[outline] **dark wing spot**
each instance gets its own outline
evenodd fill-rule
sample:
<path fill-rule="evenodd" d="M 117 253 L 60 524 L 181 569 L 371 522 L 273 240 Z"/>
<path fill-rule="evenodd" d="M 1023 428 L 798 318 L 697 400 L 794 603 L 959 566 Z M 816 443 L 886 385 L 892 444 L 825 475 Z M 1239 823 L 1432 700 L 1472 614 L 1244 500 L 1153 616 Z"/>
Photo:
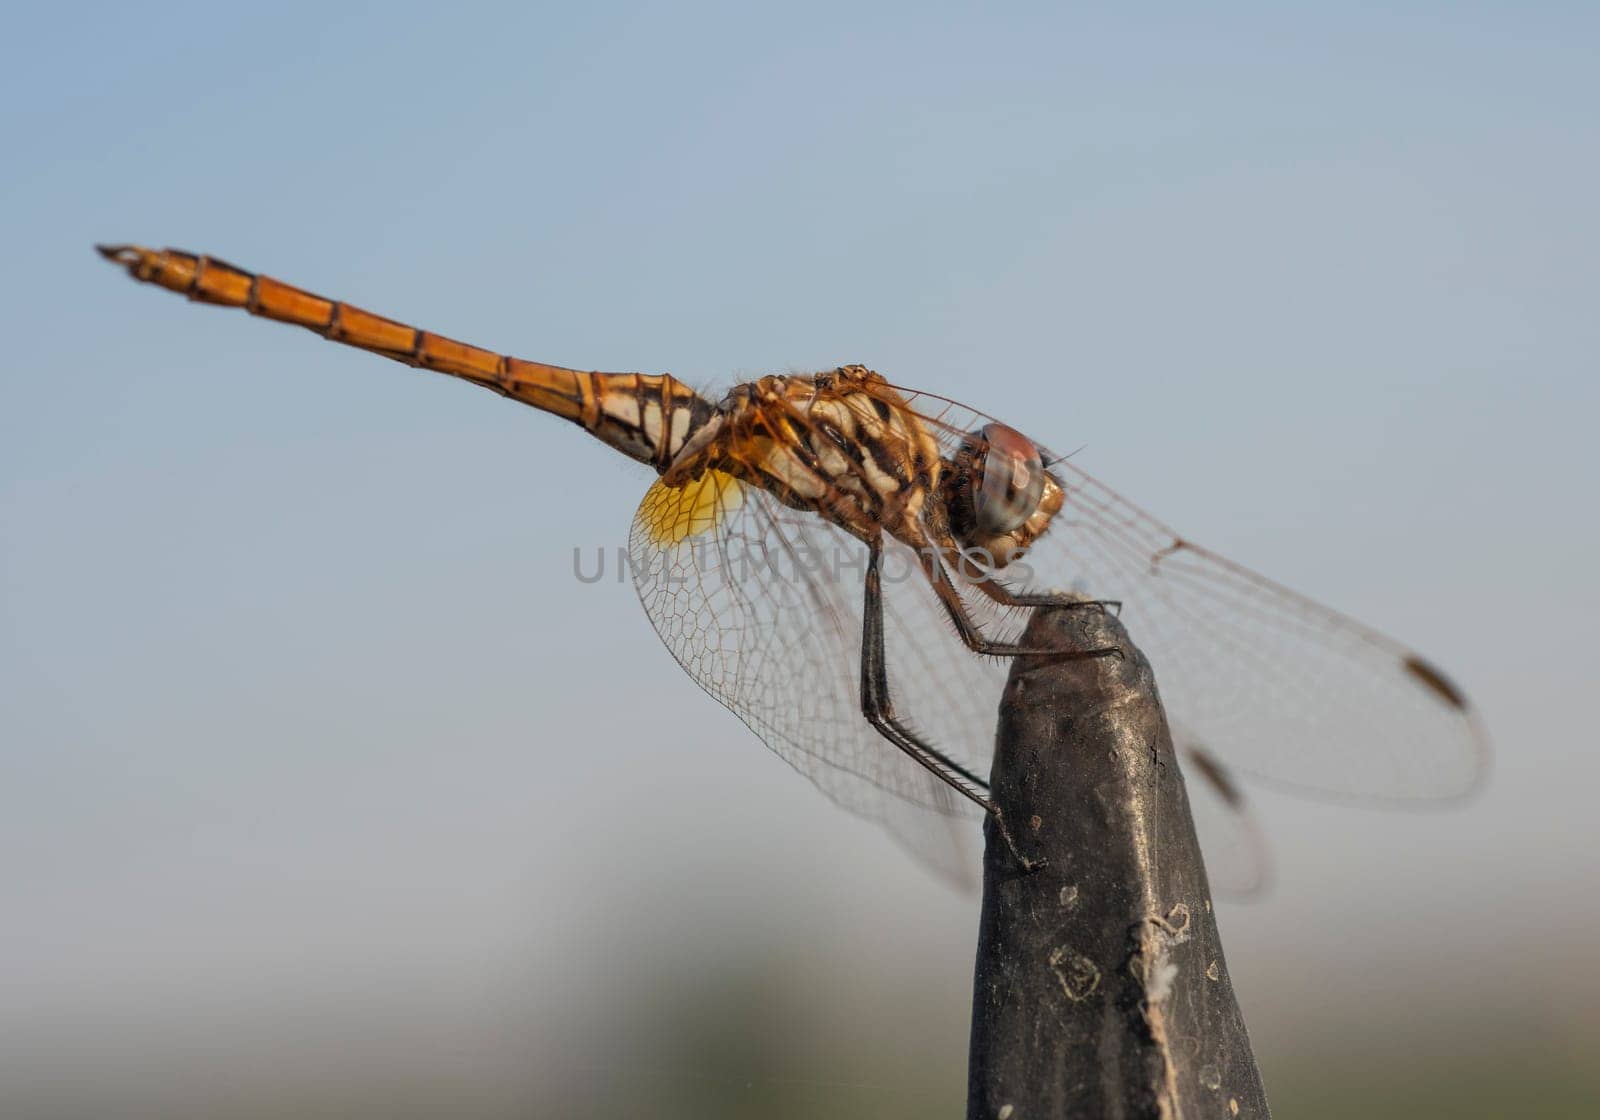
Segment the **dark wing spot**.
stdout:
<path fill-rule="evenodd" d="M 1244 799 L 1240 790 L 1218 761 L 1203 749 L 1195 746 L 1189 746 L 1187 750 L 1188 756 L 1195 765 L 1196 771 L 1212 785 L 1228 805 L 1235 808 L 1241 807 Z"/>
<path fill-rule="evenodd" d="M 1414 654 L 1405 658 L 1404 667 L 1417 680 L 1432 691 L 1452 707 L 1464 711 L 1469 707 L 1464 693 L 1437 668 Z"/>

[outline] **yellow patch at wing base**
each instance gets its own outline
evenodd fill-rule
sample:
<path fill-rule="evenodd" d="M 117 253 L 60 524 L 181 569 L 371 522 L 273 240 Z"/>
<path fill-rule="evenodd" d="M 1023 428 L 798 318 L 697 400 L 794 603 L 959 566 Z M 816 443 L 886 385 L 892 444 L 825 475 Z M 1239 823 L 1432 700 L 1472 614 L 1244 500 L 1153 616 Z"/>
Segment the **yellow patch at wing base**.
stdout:
<path fill-rule="evenodd" d="M 678 487 L 669 487 L 659 480 L 653 484 L 641 505 L 638 520 L 652 541 L 659 545 L 675 544 L 711 530 L 727 515 L 742 506 L 742 484 L 731 475 L 712 469 Z"/>

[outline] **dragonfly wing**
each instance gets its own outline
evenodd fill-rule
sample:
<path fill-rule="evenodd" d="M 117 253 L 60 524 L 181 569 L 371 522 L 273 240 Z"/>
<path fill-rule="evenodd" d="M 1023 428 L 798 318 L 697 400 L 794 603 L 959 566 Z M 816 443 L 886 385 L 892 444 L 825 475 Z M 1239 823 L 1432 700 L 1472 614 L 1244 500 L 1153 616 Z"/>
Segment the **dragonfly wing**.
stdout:
<path fill-rule="evenodd" d="M 1487 771 L 1488 742 L 1480 720 L 1459 689 L 1426 660 L 1388 637 L 1184 538 L 1071 462 L 1046 456 L 1065 496 L 1062 510 L 1021 562 L 1001 571 L 1001 581 L 1029 591 L 1072 591 L 1122 603 L 1121 616 L 1131 636 L 1150 659 L 1171 716 L 1236 770 L 1292 791 L 1372 804 L 1452 799 L 1472 792 Z M 917 412 L 949 457 L 991 417 L 930 394 L 886 388 L 887 400 Z"/>
<path fill-rule="evenodd" d="M 1270 852 L 1239 787 L 1222 765 L 1180 728 L 1172 729 L 1192 815 L 1204 855 L 1208 881 L 1215 895 L 1236 899 L 1252 898 L 1265 891 L 1271 879 Z"/>
<path fill-rule="evenodd" d="M 1123 622 L 1151 660 L 1174 717 L 1233 768 L 1287 789 L 1373 803 L 1459 798 L 1476 787 L 1486 769 L 1487 741 L 1479 720 L 1461 692 L 1420 656 L 1382 634 L 1180 537 L 1070 462 L 1053 467 L 1066 495 L 1063 510 L 1027 562 L 1034 568 L 1036 587 L 1075 586 L 1096 597 L 1123 601 Z"/>
<path fill-rule="evenodd" d="M 860 711 L 864 544 L 814 515 L 788 509 L 764 491 L 713 471 L 686 489 L 655 483 L 641 504 L 630 535 L 630 565 L 642 603 L 661 639 L 690 676 L 752 729 L 774 751 L 843 807 L 884 824 L 906 847 L 949 878 L 969 878 L 980 810 L 876 732 Z M 945 752 L 983 776 L 987 772 L 1004 669 L 971 656 L 955 637 L 909 552 L 890 541 L 884 560 L 886 650 L 895 708 Z"/>

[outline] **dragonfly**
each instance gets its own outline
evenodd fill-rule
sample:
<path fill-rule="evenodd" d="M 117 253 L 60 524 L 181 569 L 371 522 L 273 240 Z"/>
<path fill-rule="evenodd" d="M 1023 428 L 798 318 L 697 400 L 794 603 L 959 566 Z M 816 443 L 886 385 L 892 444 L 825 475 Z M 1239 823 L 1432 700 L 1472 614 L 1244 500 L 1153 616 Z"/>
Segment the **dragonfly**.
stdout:
<path fill-rule="evenodd" d="M 511 357 L 398 322 L 201 254 L 104 244 L 96 250 L 135 278 L 200 302 L 234 307 L 420 368 L 448 375 L 565 419 L 656 472 L 628 531 L 628 565 L 651 623 L 680 666 L 780 756 L 846 809 L 879 821 L 935 869 L 961 878 L 960 833 L 928 825 L 990 815 L 1006 833 L 985 781 L 997 706 L 1011 658 L 1032 652 L 1019 643 L 1028 615 L 1042 607 L 1114 608 L 1155 669 L 1179 741 L 1208 852 L 1231 852 L 1212 886 L 1247 895 L 1265 880 L 1266 857 L 1232 770 L 1293 792 L 1370 804 L 1446 801 L 1469 795 L 1486 774 L 1489 742 L 1476 708 L 1443 671 L 1398 641 L 1195 543 L 1017 428 L 945 397 L 897 385 L 862 365 L 757 378 L 714 400 L 667 374 L 586 371 Z M 1117 656 L 1111 648 L 1067 656 Z"/>

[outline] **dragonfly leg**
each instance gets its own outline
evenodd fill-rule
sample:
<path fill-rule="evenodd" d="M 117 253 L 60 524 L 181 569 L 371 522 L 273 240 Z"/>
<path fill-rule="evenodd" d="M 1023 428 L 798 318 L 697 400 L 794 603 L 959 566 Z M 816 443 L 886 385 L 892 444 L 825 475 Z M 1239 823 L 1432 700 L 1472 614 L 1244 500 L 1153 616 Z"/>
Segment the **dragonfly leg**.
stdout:
<path fill-rule="evenodd" d="M 988 783 L 918 738 L 895 714 L 888 682 L 884 637 L 883 604 L 880 566 L 882 542 L 875 540 L 869 544 L 869 553 L 864 582 L 864 594 L 861 699 L 863 714 L 880 733 L 955 790 L 988 812 L 992 812 L 994 807 L 987 797 Z"/>
<path fill-rule="evenodd" d="M 969 770 L 922 740 L 896 717 L 889 689 L 884 639 L 883 606 L 880 566 L 882 546 L 880 538 L 870 541 L 864 593 L 861 699 L 863 714 L 881 735 L 962 796 L 973 802 L 993 818 L 1001 837 L 1025 871 L 1034 871 L 1045 865 L 1043 861 L 1028 858 L 1019 850 L 1001 813 L 988 796 L 988 784 Z"/>
<path fill-rule="evenodd" d="M 922 550 L 923 566 L 928 578 L 963 642 L 975 653 L 998 656 L 1019 656 L 1036 655 L 1068 660 L 1121 656 L 1121 651 L 1115 647 L 1073 652 L 1040 648 L 1023 647 L 1014 643 L 996 641 L 987 637 L 970 614 L 957 589 L 940 559 L 930 550 Z M 1095 602 L 1073 599 L 1048 599 L 1038 603 L 1014 602 L 1009 599 L 997 599 L 1006 606 L 1099 606 Z"/>
<path fill-rule="evenodd" d="M 1040 607 L 1063 608 L 1093 608 L 1107 610 L 1120 615 L 1122 603 L 1118 600 L 1083 599 L 1069 592 L 1023 592 L 1015 591 L 991 577 L 974 581 L 985 594 L 1001 605 L 1033 608 Z"/>
<path fill-rule="evenodd" d="M 1120 615 L 1121 601 L 1084 598 L 1070 592 L 1058 591 L 1035 592 L 1014 590 L 1002 581 L 984 571 L 980 577 L 968 581 L 978 587 L 981 592 L 1003 606 L 1033 608 L 1043 607 L 1056 608 L 1088 608 L 1108 610 Z M 963 569 L 956 559 L 951 559 L 952 566 L 959 572 Z M 959 558 L 961 554 L 957 551 L 953 553 L 954 557 Z"/>

